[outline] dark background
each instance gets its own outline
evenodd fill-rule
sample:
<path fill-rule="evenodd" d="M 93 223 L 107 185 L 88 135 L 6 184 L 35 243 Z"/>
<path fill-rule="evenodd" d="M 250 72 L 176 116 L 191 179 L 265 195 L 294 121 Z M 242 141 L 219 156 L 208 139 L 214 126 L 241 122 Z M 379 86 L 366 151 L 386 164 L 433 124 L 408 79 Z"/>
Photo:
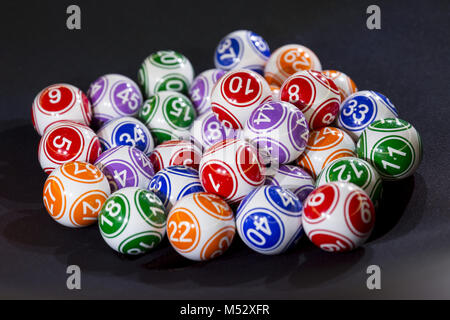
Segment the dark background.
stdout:
<path fill-rule="evenodd" d="M 450 294 L 449 135 L 449 78 L 450 1 L 279 1 L 130 1 L 2 1 L 0 8 L 0 108 L 0 261 L 0 298 L 55 298 L 230 299 L 253 298 L 295 299 L 312 298 L 450 298 Z M 67 229 L 53 222 L 43 207 L 41 193 L 46 176 L 40 169 L 36 155 L 39 138 L 31 126 L 30 108 L 35 95 L 45 86 L 59 82 L 67 82 L 86 90 L 91 82 L 104 73 L 121 73 L 135 79 L 139 65 L 146 56 L 159 49 L 174 49 L 186 55 L 198 73 L 213 66 L 213 53 L 218 42 L 226 34 L 237 29 L 250 29 L 263 36 L 273 50 L 287 43 L 298 43 L 310 47 L 319 57 L 324 68 L 341 70 L 351 76 L 360 89 L 370 89 L 385 93 L 397 107 L 402 118 L 412 123 L 421 134 L 424 144 L 424 159 L 415 176 L 400 182 L 387 184 L 374 235 L 365 247 L 348 254 L 327 254 L 314 247 L 305 239 L 292 251 L 279 256 L 264 256 L 252 252 L 237 240 L 229 252 L 219 259 L 205 263 L 190 262 L 177 255 L 166 242 L 152 253 L 137 259 L 124 258 L 116 254 L 103 242 L 96 226 L 81 230 Z M 71 4 L 79 4 L 82 11 L 82 31 L 69 31 L 66 27 L 66 7 Z M 72 264 L 80 265 L 82 273 L 82 291 L 66 290 L 66 267 Z M 369 291 L 366 287 L 366 268 L 372 264 L 381 266 L 382 291 Z M 366 9 L 371 3 L 381 6 L 382 29 L 373 31 L 366 29 Z"/>

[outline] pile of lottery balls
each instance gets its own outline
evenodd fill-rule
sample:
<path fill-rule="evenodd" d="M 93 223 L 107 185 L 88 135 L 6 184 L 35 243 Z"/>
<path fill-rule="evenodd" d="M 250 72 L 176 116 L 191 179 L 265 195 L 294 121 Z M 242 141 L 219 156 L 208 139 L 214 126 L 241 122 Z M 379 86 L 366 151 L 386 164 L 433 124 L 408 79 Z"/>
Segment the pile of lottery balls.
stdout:
<path fill-rule="evenodd" d="M 171 245 L 182 256 L 194 260 L 206 260 L 218 257 L 230 247 L 237 233 L 247 247 L 262 254 L 279 254 L 294 246 L 304 234 L 318 247 L 329 252 L 350 251 L 362 245 L 371 234 L 384 180 L 398 180 L 412 175 L 422 159 L 421 137 L 411 124 L 398 118 L 397 110 L 387 97 L 375 91 L 359 91 L 350 77 L 339 71 L 322 69 L 321 62 L 313 51 L 299 44 L 284 45 L 272 53 L 262 37 L 250 31 L 241 30 L 230 33 L 220 41 L 214 54 L 215 69 L 207 70 L 194 77 L 194 70 L 187 57 L 175 51 L 159 51 L 146 58 L 138 70 L 138 83 L 120 74 L 107 74 L 92 82 L 86 94 L 71 84 L 54 84 L 42 90 L 32 104 L 33 125 L 41 137 L 38 154 L 42 169 L 49 175 L 43 188 L 43 204 L 53 220 L 67 227 L 80 228 L 97 223 L 102 237 L 111 248 L 125 255 L 140 255 L 156 249 L 166 234 Z"/>

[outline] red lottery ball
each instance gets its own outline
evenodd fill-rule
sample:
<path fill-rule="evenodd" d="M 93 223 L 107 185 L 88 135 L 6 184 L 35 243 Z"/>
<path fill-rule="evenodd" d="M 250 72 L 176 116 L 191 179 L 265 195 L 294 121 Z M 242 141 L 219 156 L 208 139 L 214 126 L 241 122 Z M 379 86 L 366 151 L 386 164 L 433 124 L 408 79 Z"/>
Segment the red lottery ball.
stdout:
<path fill-rule="evenodd" d="M 167 167 L 171 166 L 182 165 L 194 168 L 194 169 L 198 170 L 201 157 L 202 157 L 202 152 L 200 148 L 190 141 L 180 140 L 169 140 L 157 146 L 154 150 L 150 155 L 150 160 L 153 166 L 155 173 Z"/>

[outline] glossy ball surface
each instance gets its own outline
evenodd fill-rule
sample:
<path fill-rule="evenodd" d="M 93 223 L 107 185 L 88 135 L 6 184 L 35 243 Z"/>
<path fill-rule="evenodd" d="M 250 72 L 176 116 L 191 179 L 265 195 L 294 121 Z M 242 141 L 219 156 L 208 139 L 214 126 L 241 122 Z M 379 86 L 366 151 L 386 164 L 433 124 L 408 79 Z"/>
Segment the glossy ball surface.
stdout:
<path fill-rule="evenodd" d="M 373 229 L 375 220 L 375 209 L 368 195 L 360 188 L 352 183 L 338 182 L 333 182 L 321 186 L 312 192 L 308 197 L 305 203 L 303 215 L 303 227 L 307 236 L 313 243 L 324 251 L 333 252 L 341 252 L 350 251 L 362 245 L 370 235 Z"/>
<path fill-rule="evenodd" d="M 307 122 L 302 112 L 293 105 L 287 102 L 278 101 L 278 102 L 271 101 L 260 105 L 251 113 L 250 117 L 247 121 L 243 133 L 244 137 L 247 139 L 259 149 L 264 150 L 270 154 L 272 158 L 276 159 L 279 163 L 284 164 L 292 162 L 302 154 L 305 149 L 309 136 L 309 131 Z"/>
<path fill-rule="evenodd" d="M 229 34 L 222 39 L 215 51 L 214 60 L 216 68 L 225 70 L 248 69 L 263 74 L 265 65 L 270 56 L 270 49 L 266 41 L 260 36 L 252 31 L 244 30 L 238 30 Z"/>
<path fill-rule="evenodd" d="M 55 84 L 44 89 L 36 96 L 32 105 L 31 113 L 33 126 L 38 133 L 42 136 L 47 128 L 52 124 L 58 121 L 65 120 L 71 121 L 89 126 L 91 122 L 92 114 L 92 110 L 91 105 L 86 95 L 81 90 L 70 84 Z"/>
<path fill-rule="evenodd" d="M 150 160 L 156 173 L 163 169 L 172 166 L 181 165 L 190 167 L 198 170 L 200 162 L 202 155 L 202 151 L 194 143 L 190 141 L 178 140 L 171 140 L 163 143 L 156 147 L 154 151 L 150 154 Z"/>
<path fill-rule="evenodd" d="M 193 103 L 198 115 L 208 112 L 211 108 L 211 94 L 213 87 L 217 82 L 226 72 L 226 71 L 218 69 L 211 69 L 205 71 L 200 74 L 195 78 L 189 91 L 189 95 Z"/>
<path fill-rule="evenodd" d="M 246 196 L 237 210 L 236 217 L 236 225 L 239 236 L 248 247 L 255 251 L 263 254 L 274 255 L 284 252 L 296 243 L 303 233 L 302 224 L 302 213 L 303 207 L 301 202 L 290 190 L 275 186 L 262 186 Z"/>
<path fill-rule="evenodd" d="M 315 182 L 313 178 L 303 169 L 297 166 L 291 165 L 280 165 L 275 171 L 272 175 L 267 175 L 265 182 L 265 185 L 269 185 L 282 187 L 291 191 L 298 197 L 300 201 L 304 202 L 307 196 L 314 190 L 315 186 Z"/>
<path fill-rule="evenodd" d="M 128 187 L 137 187 L 145 189 L 148 189 L 150 182 L 154 175 L 154 169 L 149 159 L 143 152 L 136 148 L 128 146 L 119 146 L 108 150 L 101 154 L 94 164 L 105 174 L 109 182 L 112 192 Z"/>
<path fill-rule="evenodd" d="M 341 101 L 342 102 L 349 96 L 357 92 L 358 90 L 354 82 L 349 76 L 342 72 L 335 70 L 325 70 L 321 72 L 327 77 L 331 79 L 335 83 L 339 90 Z"/>
<path fill-rule="evenodd" d="M 128 255 L 141 255 L 150 251 L 160 244 L 165 235 L 166 227 L 166 215 L 164 207 L 161 201 L 153 192 L 146 190 L 133 187 L 122 189 L 112 194 L 104 204 L 99 215 L 99 227 L 101 235 L 107 244 L 114 250 L 120 253 Z"/>
<path fill-rule="evenodd" d="M 103 173 L 91 164 L 83 162 L 68 162 L 57 168 L 49 175 L 44 185 L 43 192 L 43 200 L 46 210 L 55 221 L 67 227 L 76 228 L 85 227 L 95 223 L 102 206 L 110 194 L 110 188 L 107 180 Z"/>
<path fill-rule="evenodd" d="M 272 99 L 272 93 L 269 86 L 263 77 L 253 71 L 241 69 L 229 72 L 218 81 L 213 89 L 211 96 L 211 108 L 220 122 L 227 127 L 237 129 L 242 129 L 250 116 L 251 112 L 261 104 Z"/>
<path fill-rule="evenodd" d="M 286 101 L 291 103 L 298 107 L 304 114 L 307 120 L 310 129 L 315 130 L 333 123 L 339 111 L 340 99 L 339 90 L 332 80 L 326 77 L 322 73 L 315 71 L 302 71 L 296 73 L 288 78 L 283 84 L 280 90 L 280 96 L 282 101 Z"/>
<path fill-rule="evenodd" d="M 181 255 L 188 259 L 197 261 L 208 260 L 221 256 L 230 246 L 234 238 L 236 229 L 234 215 L 231 209 L 226 202 L 216 195 L 207 193 L 193 193 L 183 198 L 174 205 L 169 214 L 167 221 L 167 232 L 170 243 L 175 250 Z"/>
<path fill-rule="evenodd" d="M 177 52 L 169 50 L 155 52 L 145 59 L 140 68 L 138 74 L 138 81 L 144 93 L 147 98 L 159 92 L 166 91 L 175 91 L 187 95 L 193 80 L 194 74 L 193 68 L 188 58 Z"/>
<path fill-rule="evenodd" d="M 396 180 L 405 178 L 412 175 L 418 167 L 422 159 L 423 149 L 420 135 L 414 127 L 409 123 L 403 120 L 396 118 L 390 118 L 375 121 L 364 130 L 357 144 L 357 152 L 359 157 L 371 163 L 384 180 Z"/>

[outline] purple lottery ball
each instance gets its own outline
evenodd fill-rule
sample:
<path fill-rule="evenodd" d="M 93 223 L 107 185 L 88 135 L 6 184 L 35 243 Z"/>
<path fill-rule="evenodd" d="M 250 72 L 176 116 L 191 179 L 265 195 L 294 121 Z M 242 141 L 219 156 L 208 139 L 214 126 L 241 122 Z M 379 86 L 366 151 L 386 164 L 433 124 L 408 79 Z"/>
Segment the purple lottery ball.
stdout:
<path fill-rule="evenodd" d="M 267 175 L 265 183 L 267 185 L 271 185 L 280 186 L 286 188 L 290 190 L 303 202 L 307 197 L 314 189 L 315 184 L 314 180 L 306 171 L 299 167 L 292 165 L 280 165 L 275 171 L 274 175 Z"/>
<path fill-rule="evenodd" d="M 211 69 L 203 72 L 195 78 L 189 92 L 190 97 L 199 115 L 200 115 L 211 109 L 210 102 L 210 97 L 214 84 L 227 72 L 219 69 Z"/>
<path fill-rule="evenodd" d="M 309 130 L 306 119 L 301 111 L 296 107 L 288 102 L 280 101 L 270 101 L 259 106 L 251 113 L 250 117 L 247 121 L 244 130 L 244 136 L 259 148 L 267 152 L 281 164 L 287 164 L 298 158 L 304 152 L 309 136 Z"/>

